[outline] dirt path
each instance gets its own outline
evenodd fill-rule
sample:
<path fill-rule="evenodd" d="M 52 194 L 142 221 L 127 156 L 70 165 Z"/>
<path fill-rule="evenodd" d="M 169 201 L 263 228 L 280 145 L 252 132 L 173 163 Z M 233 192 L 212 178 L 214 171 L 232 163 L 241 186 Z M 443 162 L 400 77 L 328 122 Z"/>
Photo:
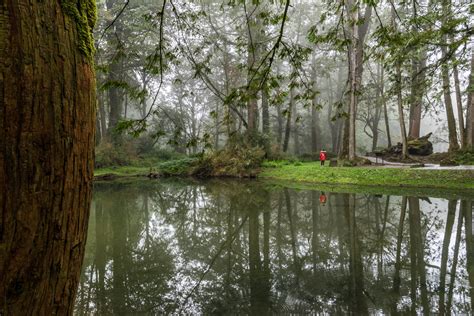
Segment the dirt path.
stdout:
<path fill-rule="evenodd" d="M 421 164 L 418 163 L 407 163 L 391 162 L 383 160 L 380 158 L 365 156 L 361 157 L 369 160 L 373 163 L 381 164 L 380 167 L 411 167 L 416 166 Z M 441 166 L 438 164 L 424 164 L 424 167 L 418 167 L 419 169 L 432 170 L 474 170 L 474 166 L 470 165 L 450 166 Z"/>

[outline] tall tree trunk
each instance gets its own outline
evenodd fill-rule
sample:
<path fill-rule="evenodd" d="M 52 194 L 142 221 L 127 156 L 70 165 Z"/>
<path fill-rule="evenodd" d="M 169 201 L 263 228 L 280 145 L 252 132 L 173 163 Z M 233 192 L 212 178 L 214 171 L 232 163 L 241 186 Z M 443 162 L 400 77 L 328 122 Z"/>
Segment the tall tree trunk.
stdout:
<path fill-rule="evenodd" d="M 255 5 L 251 5 L 250 7 L 252 15 L 247 17 L 248 40 L 247 47 L 247 70 L 248 68 L 247 77 L 248 92 L 247 111 L 247 133 L 251 141 L 255 141 L 255 135 L 257 131 L 258 121 L 258 90 L 257 86 L 259 85 L 255 78 L 257 78 L 256 73 L 259 61 L 259 47 L 258 36 L 260 19 L 256 18 L 258 9 Z"/>
<path fill-rule="evenodd" d="M 471 71 L 469 79 L 469 85 L 467 91 L 468 94 L 466 110 L 467 112 L 467 145 L 474 149 L 474 49 L 472 49 L 471 54 Z"/>
<path fill-rule="evenodd" d="M 401 68 L 400 61 L 397 61 L 396 69 L 397 83 L 396 81 L 397 89 L 396 87 L 397 99 L 397 105 L 401 135 L 402 143 L 402 159 L 406 159 L 408 156 L 408 148 L 406 131 L 402 97 L 402 85 L 401 81 L 402 79 L 401 72 Z"/>
<path fill-rule="evenodd" d="M 448 151 L 455 151 L 459 149 L 458 138 L 457 140 L 456 121 L 454 115 L 451 94 L 449 68 L 447 57 L 447 49 L 446 47 L 448 43 L 446 35 L 443 35 L 442 38 L 441 49 L 443 62 L 441 66 L 442 86 L 445 106 L 447 118 L 448 130 L 449 146 Z M 451 16 L 450 0 L 441 0 L 443 13 L 442 16 L 442 23 L 444 27 L 447 23 Z"/>
<path fill-rule="evenodd" d="M 360 11 L 359 4 L 353 0 L 346 0 L 346 11 L 348 12 L 350 28 L 351 40 L 349 52 L 349 75 L 350 81 L 349 116 L 349 133 L 348 156 L 349 160 L 354 160 L 356 157 L 356 121 L 358 102 L 358 97 L 362 81 L 363 67 L 363 55 L 364 51 L 363 47 L 366 34 L 368 30 L 372 11 L 372 6 L 367 4 L 363 18 L 360 17 Z M 359 22 L 363 19 L 362 23 Z"/>
<path fill-rule="evenodd" d="M 216 102 L 215 109 L 215 117 L 214 136 L 214 149 L 217 150 L 218 150 L 219 146 L 219 111 L 219 100 L 217 99 L 214 101 Z"/>
<path fill-rule="evenodd" d="M 466 147 L 466 132 L 464 120 L 464 113 L 462 105 L 462 99 L 460 85 L 459 73 L 458 68 L 456 64 L 454 64 L 453 69 L 453 74 L 455 86 L 456 101 L 458 118 L 459 132 L 460 144 L 462 150 Z"/>
<path fill-rule="evenodd" d="M 293 128 L 293 134 L 292 132 L 293 138 L 294 154 L 295 156 L 299 156 L 300 152 L 299 131 L 299 120 L 297 108 L 297 104 L 295 103 L 294 103 L 292 108 L 294 113 L 292 115 L 294 119 Z"/>
<path fill-rule="evenodd" d="M 384 73 L 384 69 L 385 68 L 381 67 L 381 93 L 382 103 L 384 115 L 384 120 L 386 133 L 387 141 L 387 147 L 391 147 L 392 146 L 390 129 L 388 113 L 387 106 L 387 104 L 385 96 L 385 91 L 384 86 L 385 88 Z"/>
<path fill-rule="evenodd" d="M 338 158 L 347 158 L 349 153 L 349 119 L 345 118 L 342 124 L 340 125 L 342 125 L 341 129 L 342 129 L 340 136 L 338 150 Z"/>
<path fill-rule="evenodd" d="M 100 131 L 102 138 L 107 136 L 107 118 L 105 106 L 106 108 L 106 106 L 103 93 L 99 93 L 99 101 L 98 105 L 100 120 L 101 131 Z"/>
<path fill-rule="evenodd" d="M 320 149 L 320 138 L 319 140 L 321 134 L 320 129 L 320 124 L 317 93 L 318 92 L 317 83 L 317 76 L 316 61 L 313 53 L 312 64 L 312 92 L 313 94 L 311 110 L 311 153 L 316 154 Z"/>
<path fill-rule="evenodd" d="M 337 118 L 334 122 L 333 119 L 332 111 L 335 104 L 335 100 L 331 97 L 330 107 L 328 105 L 328 113 L 327 118 L 329 126 L 331 132 L 332 150 L 334 153 L 338 153 L 340 139 L 341 139 L 342 130 L 344 121 L 340 118 Z M 339 65 L 338 70 L 336 94 L 338 99 L 338 103 L 343 102 L 344 96 L 344 92 L 343 67 Z M 330 76 L 328 76 L 329 82 L 329 86 L 328 90 L 332 88 L 332 84 L 330 84 Z"/>
<path fill-rule="evenodd" d="M 421 121 L 422 111 L 423 106 L 422 103 L 424 91 L 425 83 L 426 54 L 424 46 L 419 53 L 418 51 L 418 56 L 413 57 L 412 63 L 411 76 L 411 86 L 410 105 L 409 128 L 409 137 L 414 138 L 420 138 Z"/>
<path fill-rule="evenodd" d="M 346 3 L 346 10 L 350 16 L 351 30 L 351 39 L 349 55 L 349 74 L 350 82 L 349 115 L 349 128 L 348 132 L 349 136 L 348 153 L 348 159 L 353 161 L 356 157 L 356 114 L 358 99 L 358 61 L 358 56 L 359 34 L 358 30 L 359 18 L 359 6 L 352 0 L 348 0 Z"/>
<path fill-rule="evenodd" d="M 283 152 L 287 153 L 289 141 L 290 136 L 291 126 L 292 115 L 294 103 L 294 92 L 293 88 L 290 88 L 290 94 L 289 107 L 286 114 L 286 125 L 284 137 L 283 148 Z"/>
<path fill-rule="evenodd" d="M 262 92 L 262 132 L 264 136 L 265 146 L 265 150 L 267 154 L 267 156 L 270 152 L 270 120 L 269 106 L 268 97 L 268 92 L 266 88 L 263 88 L 261 94 Z"/>
<path fill-rule="evenodd" d="M 403 108 L 402 91 L 402 80 L 401 65 L 402 61 L 400 58 L 395 61 L 396 75 L 396 85 L 397 105 L 401 135 L 402 145 L 402 159 L 407 159 L 408 155 L 407 132 L 406 131 L 405 120 Z M 393 29 L 397 32 L 399 32 L 396 22 L 396 12 L 394 7 L 392 7 L 391 12 L 391 22 Z"/>
<path fill-rule="evenodd" d="M 381 86 L 383 85 L 381 74 L 381 69 L 384 69 L 377 63 L 377 69 L 376 96 L 376 100 L 374 112 L 372 119 L 371 125 L 370 125 L 372 133 L 372 152 L 376 150 L 378 144 L 379 134 L 379 125 L 381 117 L 382 110 L 383 104 L 383 98 Z"/>
<path fill-rule="evenodd" d="M 66 315 L 72 313 L 84 252 L 91 195 L 95 122 L 95 78 L 92 59 L 93 49 L 92 31 L 95 21 L 95 1 L 29 1 L 20 0 L 0 2 L 0 209 L 0 315 Z"/>
<path fill-rule="evenodd" d="M 283 146 L 282 142 L 283 140 L 283 129 L 284 119 L 283 114 L 281 109 L 281 105 L 278 105 L 277 108 L 277 136 L 276 134 L 277 139 L 278 151 L 282 150 Z"/>
<path fill-rule="evenodd" d="M 96 115 L 95 122 L 95 128 L 96 132 L 95 139 L 95 146 L 99 145 L 101 141 L 102 137 L 101 129 L 101 125 L 100 116 L 98 115 Z M 98 99 L 96 102 L 96 113 L 98 113 L 97 110 L 100 106 L 99 101 Z"/>

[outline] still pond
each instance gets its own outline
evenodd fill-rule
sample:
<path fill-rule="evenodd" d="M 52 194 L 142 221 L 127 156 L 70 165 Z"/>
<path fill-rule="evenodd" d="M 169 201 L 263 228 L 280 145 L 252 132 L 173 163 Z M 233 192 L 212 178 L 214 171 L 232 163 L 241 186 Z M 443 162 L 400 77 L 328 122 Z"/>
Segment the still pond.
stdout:
<path fill-rule="evenodd" d="M 454 314 L 469 314 L 474 293 L 474 245 L 470 196 L 444 198 L 424 196 L 379 195 L 359 193 L 339 193 L 317 190 L 297 190 L 258 181 L 221 180 L 203 181 L 170 179 L 124 183 L 112 182 L 95 184 L 84 263 L 75 308 L 76 315 L 154 315 L 168 314 L 215 315 L 238 314 L 262 315 L 279 314 L 389 314 L 408 313 L 427 314 L 450 311 Z"/>

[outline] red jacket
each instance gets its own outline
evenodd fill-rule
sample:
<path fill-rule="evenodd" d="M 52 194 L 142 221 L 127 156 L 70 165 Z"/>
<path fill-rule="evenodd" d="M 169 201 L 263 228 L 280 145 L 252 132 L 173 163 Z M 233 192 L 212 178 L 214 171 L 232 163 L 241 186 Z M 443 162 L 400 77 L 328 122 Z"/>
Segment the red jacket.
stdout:
<path fill-rule="evenodd" d="M 323 194 L 321 194 L 319 199 L 321 204 L 325 204 L 326 202 L 326 196 Z"/>
<path fill-rule="evenodd" d="M 326 152 L 321 151 L 320 154 L 320 159 L 321 161 L 325 161 L 326 159 Z"/>

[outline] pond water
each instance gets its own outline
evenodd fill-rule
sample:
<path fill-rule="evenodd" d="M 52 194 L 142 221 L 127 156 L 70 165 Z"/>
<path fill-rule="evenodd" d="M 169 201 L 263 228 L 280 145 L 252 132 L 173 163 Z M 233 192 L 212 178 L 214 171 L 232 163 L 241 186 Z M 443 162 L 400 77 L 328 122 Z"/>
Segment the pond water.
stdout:
<path fill-rule="evenodd" d="M 104 183 L 95 185 L 84 264 L 75 307 L 76 315 L 191 314 L 245 314 L 258 315 L 281 314 L 358 314 L 436 313 L 445 310 L 457 314 L 471 313 L 471 299 L 474 295 L 474 247 L 471 202 L 469 198 L 448 200 L 440 198 L 323 192 L 319 190 L 296 190 L 257 181 L 199 181 L 170 179 L 129 183 Z"/>

